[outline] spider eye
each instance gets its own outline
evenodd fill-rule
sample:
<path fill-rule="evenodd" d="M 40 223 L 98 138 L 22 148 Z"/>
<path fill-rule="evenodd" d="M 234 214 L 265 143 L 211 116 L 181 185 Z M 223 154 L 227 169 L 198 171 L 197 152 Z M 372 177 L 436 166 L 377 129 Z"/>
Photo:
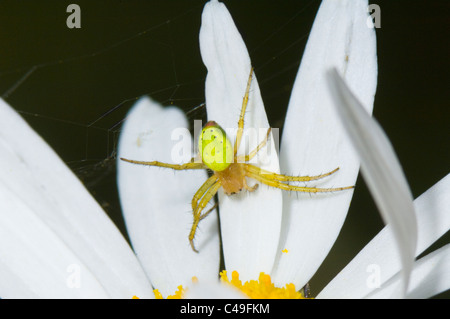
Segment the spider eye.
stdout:
<path fill-rule="evenodd" d="M 201 153 L 201 157 L 204 164 L 214 171 L 224 171 L 233 161 L 234 154 L 233 153 L 233 148 L 225 132 L 216 122 L 210 121 L 203 128 L 199 138 L 199 150 Z"/>

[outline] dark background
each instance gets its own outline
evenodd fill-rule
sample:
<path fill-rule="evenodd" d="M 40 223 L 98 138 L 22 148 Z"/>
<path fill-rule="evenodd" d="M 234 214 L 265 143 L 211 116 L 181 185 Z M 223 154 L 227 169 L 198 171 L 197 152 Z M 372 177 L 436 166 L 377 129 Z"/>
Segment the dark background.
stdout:
<path fill-rule="evenodd" d="M 173 104 L 183 108 L 191 120 L 204 117 L 204 82 L 206 71 L 200 56 L 198 37 L 204 1 L 184 0 L 162 1 L 1 1 L 0 9 L 0 93 L 48 142 L 81 179 L 126 236 L 116 190 L 114 151 L 121 123 L 127 111 L 138 97 L 147 94 L 165 105 Z M 369 2 L 378 4 L 381 9 L 381 28 L 377 29 L 379 77 L 374 114 L 389 136 L 400 160 L 415 198 L 450 172 L 449 87 L 449 0 L 433 1 L 390 0 Z M 311 26 L 320 3 L 316 0 L 294 1 L 254 1 L 224 0 L 247 45 L 258 79 L 271 126 L 282 128 L 291 90 Z M 338 241 L 311 283 L 313 296 L 350 261 L 357 253 L 384 226 L 363 181 L 359 178 L 349 214 Z M 81 8 L 81 29 L 70 29 L 66 27 L 67 5 L 77 3 Z M 449 233 L 434 247 L 450 242 Z"/>

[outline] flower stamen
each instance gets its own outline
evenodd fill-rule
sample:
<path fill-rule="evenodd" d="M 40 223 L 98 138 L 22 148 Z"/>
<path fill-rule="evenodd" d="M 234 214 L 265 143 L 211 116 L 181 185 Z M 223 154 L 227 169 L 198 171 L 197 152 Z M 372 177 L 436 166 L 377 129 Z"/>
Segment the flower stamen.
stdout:
<path fill-rule="evenodd" d="M 246 295 L 251 298 L 256 299 L 306 299 L 304 295 L 300 292 L 296 290 L 295 285 L 292 283 L 286 284 L 286 286 L 281 288 L 279 287 L 275 287 L 275 284 L 271 282 L 271 276 L 261 272 L 258 280 L 251 280 L 244 283 L 239 279 L 239 274 L 236 270 L 232 272 L 231 280 L 229 280 L 227 276 L 227 272 L 225 270 L 220 273 L 220 278 L 223 283 L 230 284 L 240 290 Z"/>
<path fill-rule="evenodd" d="M 177 291 L 172 295 L 167 296 L 166 300 L 167 299 L 183 299 L 183 298 L 185 291 L 185 290 L 182 285 L 181 285 L 177 287 Z M 164 299 L 162 295 L 159 291 L 158 289 L 154 289 L 153 291 L 155 295 L 155 299 Z"/>

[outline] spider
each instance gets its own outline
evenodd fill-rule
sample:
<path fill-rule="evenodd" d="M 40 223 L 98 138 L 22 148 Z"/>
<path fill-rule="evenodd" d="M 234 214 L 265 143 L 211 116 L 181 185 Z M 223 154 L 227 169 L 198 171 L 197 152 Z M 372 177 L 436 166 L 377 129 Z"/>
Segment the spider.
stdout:
<path fill-rule="evenodd" d="M 252 80 L 253 68 L 251 68 L 238 121 L 238 127 L 235 142 L 233 147 L 224 130 L 215 121 L 210 121 L 205 124 L 199 137 L 199 161 L 192 158 L 190 162 L 182 164 L 172 164 L 155 161 L 140 161 L 123 158 L 121 160 L 131 163 L 136 164 L 169 168 L 176 170 L 203 169 L 211 170 L 212 174 L 197 191 L 194 195 L 191 203 L 193 212 L 193 223 L 188 237 L 190 245 L 194 252 L 198 252 L 194 244 L 194 239 L 199 222 L 217 207 L 217 203 L 206 212 L 202 213 L 207 204 L 215 195 L 222 186 L 225 195 L 230 195 L 238 193 L 244 189 L 250 192 L 257 190 L 258 183 L 251 187 L 247 184 L 246 176 L 266 185 L 288 191 L 294 191 L 311 193 L 339 191 L 355 188 L 354 186 L 331 188 L 304 187 L 287 184 L 287 182 L 306 182 L 320 179 L 335 173 L 339 167 L 327 173 L 314 176 L 291 176 L 274 173 L 248 163 L 266 144 L 270 135 L 271 128 L 268 129 L 264 140 L 252 151 L 246 155 L 237 155 L 244 129 L 244 119 Z"/>

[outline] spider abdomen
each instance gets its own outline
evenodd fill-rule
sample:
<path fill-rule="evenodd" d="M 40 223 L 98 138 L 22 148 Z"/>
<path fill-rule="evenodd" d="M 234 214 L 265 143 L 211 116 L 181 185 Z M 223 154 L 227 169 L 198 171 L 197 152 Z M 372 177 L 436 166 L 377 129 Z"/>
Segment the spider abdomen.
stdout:
<path fill-rule="evenodd" d="M 214 121 L 210 121 L 205 124 L 199 137 L 199 149 L 202 161 L 209 168 L 214 171 L 222 171 L 229 167 L 229 165 L 233 162 L 234 158 L 233 147 L 224 130 Z"/>

